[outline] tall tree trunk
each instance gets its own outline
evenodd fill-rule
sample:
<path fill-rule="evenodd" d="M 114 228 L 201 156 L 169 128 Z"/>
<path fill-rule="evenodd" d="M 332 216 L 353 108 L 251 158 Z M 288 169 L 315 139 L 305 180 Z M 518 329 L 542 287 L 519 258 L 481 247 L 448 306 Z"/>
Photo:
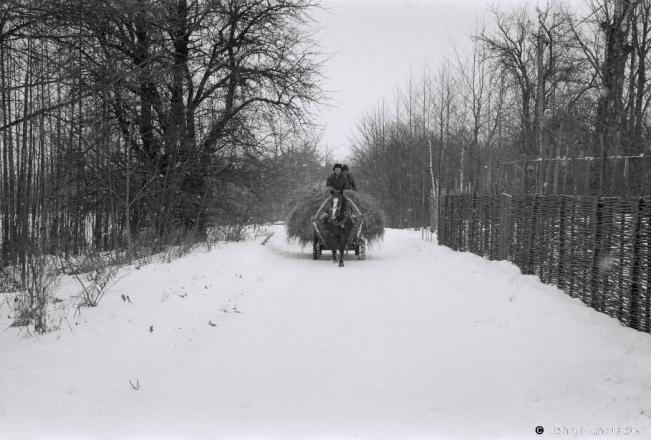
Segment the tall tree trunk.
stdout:
<path fill-rule="evenodd" d="M 612 19 L 601 24 L 606 37 L 605 57 L 601 72 L 602 82 L 602 90 L 598 102 L 596 131 L 599 139 L 604 139 L 606 151 L 614 151 L 619 147 L 614 144 L 617 140 L 616 133 L 620 131 L 623 115 L 623 95 L 626 61 L 633 48 L 627 41 L 631 0 L 616 0 Z"/>

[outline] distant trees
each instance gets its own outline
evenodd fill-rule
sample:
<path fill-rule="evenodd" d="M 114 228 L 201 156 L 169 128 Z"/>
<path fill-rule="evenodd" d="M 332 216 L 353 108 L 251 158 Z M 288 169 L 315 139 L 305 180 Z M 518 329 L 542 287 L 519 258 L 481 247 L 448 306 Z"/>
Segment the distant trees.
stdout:
<path fill-rule="evenodd" d="M 286 219 L 296 199 L 306 188 L 324 185 L 325 180 L 324 176 L 328 173 L 330 164 L 324 157 L 319 148 L 319 138 L 309 137 L 288 138 L 280 145 L 273 159 L 268 159 L 267 169 L 264 175 L 266 184 L 258 203 L 264 207 L 268 221 L 277 221 Z"/>
<path fill-rule="evenodd" d="M 470 50 L 463 52 L 456 48 L 434 72 L 428 68 L 417 80 L 411 76 L 393 104 L 383 103 L 379 110 L 360 119 L 355 137 L 353 158 L 359 173 L 382 201 L 393 226 L 417 226 L 428 223 L 429 205 L 436 206 L 436 196 L 445 193 L 495 193 L 600 194 L 607 195 L 648 194 L 651 180 L 651 164 L 648 160 L 651 134 L 649 72 L 650 19 L 651 7 L 649 0 L 604 0 L 585 3 L 583 9 L 575 11 L 560 2 L 549 2 L 545 7 L 536 8 L 523 2 L 512 9 L 495 8 L 490 11 L 490 20 L 477 26 Z M 423 186 L 416 177 L 423 175 L 430 177 Z M 397 180 L 412 182 L 408 185 L 396 185 Z M 395 172 L 395 177 L 387 179 L 387 172 Z M 376 171 L 390 169 L 380 176 Z"/>
<path fill-rule="evenodd" d="M 205 230 L 222 199 L 224 188 L 238 186 L 256 188 L 273 152 L 273 119 L 296 129 L 310 125 L 310 107 L 321 100 L 318 52 L 311 36 L 309 11 L 317 5 L 310 0 L 101 0 L 14 0 L 0 4 L 0 136 L 2 144 L 1 191 L 2 256 L 4 264 L 16 263 L 29 244 L 38 241 L 50 251 L 76 252 L 88 246 L 111 250 L 127 245 L 146 229 L 162 239 L 172 228 Z"/>

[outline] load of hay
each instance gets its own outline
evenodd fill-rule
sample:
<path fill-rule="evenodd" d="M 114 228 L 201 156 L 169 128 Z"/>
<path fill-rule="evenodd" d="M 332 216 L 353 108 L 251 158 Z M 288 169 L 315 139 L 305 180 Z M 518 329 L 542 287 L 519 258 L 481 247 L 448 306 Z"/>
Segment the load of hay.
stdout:
<path fill-rule="evenodd" d="M 310 188 L 300 192 L 293 199 L 291 204 L 292 208 L 286 226 L 288 239 L 297 241 L 303 246 L 312 244 L 314 237 L 314 228 L 312 224 L 312 218 L 317 212 L 325 200 L 330 197 L 330 189 Z M 363 215 L 361 236 L 366 239 L 368 244 L 372 244 L 383 238 L 385 217 L 379 203 L 369 194 L 362 191 L 345 191 L 344 195 L 356 205 Z M 324 233 L 319 222 L 317 222 L 320 232 Z M 358 219 L 354 234 L 359 224 Z"/>

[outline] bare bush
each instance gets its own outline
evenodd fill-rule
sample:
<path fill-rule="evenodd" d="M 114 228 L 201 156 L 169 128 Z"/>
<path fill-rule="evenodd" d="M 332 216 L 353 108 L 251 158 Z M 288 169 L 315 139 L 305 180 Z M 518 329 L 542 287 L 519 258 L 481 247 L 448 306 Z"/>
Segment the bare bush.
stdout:
<path fill-rule="evenodd" d="M 219 241 L 233 242 L 237 242 L 245 240 L 245 232 L 246 225 L 240 224 L 227 224 L 229 225 L 216 226 L 209 228 L 208 235 L 208 242 L 215 243 Z"/>
<path fill-rule="evenodd" d="M 13 316 L 13 321 L 10 327 L 25 327 L 29 333 L 29 327 L 33 326 L 34 333 L 42 334 L 57 328 L 58 324 L 53 324 L 51 304 L 60 301 L 54 296 L 60 277 L 50 258 L 40 254 L 27 255 L 24 265 L 21 269 L 5 270 L 5 276 L 9 277 L 12 285 L 19 286 L 20 290 L 5 293 L 4 301 L 8 304 L 10 311 Z"/>
<path fill-rule="evenodd" d="M 70 257 L 62 263 L 62 271 L 75 279 L 81 287 L 81 291 L 67 302 L 73 305 L 77 310 L 82 307 L 96 307 L 112 286 L 125 276 L 117 277 L 118 273 L 124 264 L 124 260 L 121 256 L 108 253 L 101 253 L 89 251 L 80 256 Z"/>
<path fill-rule="evenodd" d="M 238 242 L 250 239 L 255 240 L 262 236 L 268 235 L 268 231 L 264 226 L 255 224 L 251 225 L 244 224 L 237 222 L 239 223 L 230 224 L 208 228 L 206 241 L 209 250 L 211 246 L 220 241 L 229 242 Z"/>
<path fill-rule="evenodd" d="M 169 231 L 166 235 L 166 240 L 168 244 L 160 256 L 164 257 L 160 260 L 168 263 L 189 254 L 199 246 L 204 241 L 202 236 L 194 230 L 187 230 L 180 228 Z"/>

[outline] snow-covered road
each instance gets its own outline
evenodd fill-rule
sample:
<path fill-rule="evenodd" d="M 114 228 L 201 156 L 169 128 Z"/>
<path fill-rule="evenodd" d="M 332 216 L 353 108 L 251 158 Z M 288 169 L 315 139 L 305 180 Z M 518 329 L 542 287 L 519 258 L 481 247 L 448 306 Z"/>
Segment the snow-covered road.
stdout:
<path fill-rule="evenodd" d="M 651 336 L 621 327 L 617 321 L 595 311 L 532 276 L 524 276 L 508 262 L 490 262 L 470 254 L 458 253 L 421 239 L 419 232 L 388 230 L 384 242 L 370 250 L 366 262 L 349 256 L 343 269 L 326 260 L 312 261 L 311 251 L 286 242 L 281 227 L 264 247 L 258 242 L 227 243 L 168 264 L 145 265 L 122 280 L 96 309 L 86 309 L 61 330 L 37 339 L 17 338 L 15 328 L 0 333 L 0 438 L 115 438 L 228 439 L 232 438 L 317 439 L 541 438 L 534 429 L 542 425 L 547 435 L 557 430 L 569 438 L 614 431 L 638 429 L 636 438 L 651 438 Z M 0 322 L 3 331 L 10 321 L 4 308 Z M 121 301 L 121 294 L 128 295 L 132 303 Z"/>

